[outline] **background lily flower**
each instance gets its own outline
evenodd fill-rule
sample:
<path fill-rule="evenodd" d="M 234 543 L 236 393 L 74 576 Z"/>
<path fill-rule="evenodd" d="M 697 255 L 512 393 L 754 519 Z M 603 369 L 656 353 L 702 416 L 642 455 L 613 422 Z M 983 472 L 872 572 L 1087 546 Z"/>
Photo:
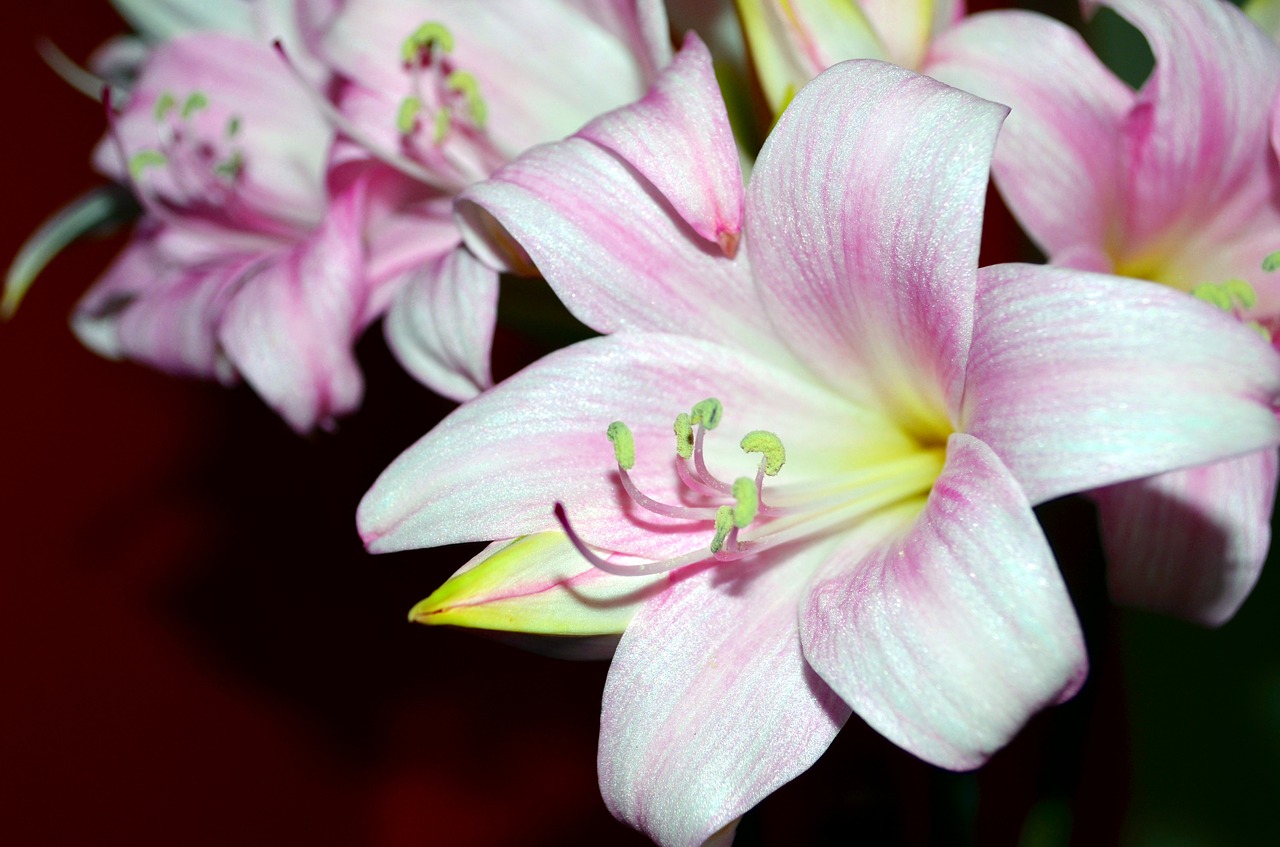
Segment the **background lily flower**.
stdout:
<path fill-rule="evenodd" d="M 640 97 L 672 54 L 661 0 L 597 3 L 526 0 L 491 2 L 436 0 L 347 0 L 328 26 L 319 48 L 340 79 L 335 101 L 348 137 L 335 153 L 335 179 L 376 170 L 371 206 L 376 210 L 367 230 L 371 246 L 370 286 L 391 308 L 385 327 L 388 343 L 406 369 L 437 392 L 461 401 L 492 384 L 489 359 L 497 303 L 498 271 L 512 265 L 529 274 L 534 270 L 516 254 L 486 268 L 466 252 L 452 217 L 452 196 L 531 146 L 565 137 L 598 115 Z"/>
<path fill-rule="evenodd" d="M 839 61 L 857 58 L 881 59 L 919 72 L 924 67 L 931 40 L 965 14 L 965 0 L 737 0 L 737 6 L 753 63 L 766 98 L 775 114 L 780 113 L 797 91 L 818 74 Z"/>
<path fill-rule="evenodd" d="M 461 197 L 464 219 L 482 209 L 518 241 L 578 318 L 607 335 L 557 352 L 456 411 L 389 467 L 360 504 L 358 527 L 373 552 L 562 530 L 559 542 L 493 547 L 459 579 L 482 582 L 481 568 L 525 569 L 517 595 L 558 570 L 551 614 L 562 615 L 582 576 L 564 572 L 565 540 L 596 570 L 592 597 L 624 604 L 627 621 L 605 689 L 599 759 L 602 792 L 613 813 L 663 844 L 700 844 L 817 759 L 852 711 L 906 750 L 947 768 L 973 768 L 1009 739 L 1035 710 L 1074 694 L 1086 671 L 1079 626 L 1030 506 L 1061 494 L 1271 446 L 1280 439 L 1273 406 L 1280 384 L 1277 353 L 1233 319 L 1168 290 L 1070 270 L 1014 265 L 978 270 L 978 238 L 990 157 L 1004 109 L 878 61 L 839 64 L 797 95 L 762 151 L 745 198 L 744 249 L 730 260 L 710 236 L 735 199 L 737 160 L 702 45 L 692 38 L 651 95 L 559 144 L 534 149 Z M 662 145 L 684 140 L 685 155 L 657 168 L 646 153 L 595 142 L 625 126 L 645 126 Z M 467 590 L 456 583 L 414 611 L 444 617 Z M 492 228 L 467 232 L 480 253 Z M 659 575 L 626 596 L 623 582 Z M 496 594 L 483 585 L 462 601 Z M 565 615 L 581 633 L 592 625 Z"/>
<path fill-rule="evenodd" d="M 72 324 L 83 341 L 103 355 L 138 359 L 169 371 L 230 380 L 242 375 L 296 430 L 307 431 L 357 407 L 363 386 L 352 352 L 353 341 L 370 318 L 364 284 L 361 227 L 364 200 L 359 184 L 330 196 L 324 178 L 333 132 L 300 83 L 269 46 L 220 33 L 194 33 L 155 47 L 95 157 L 99 170 L 130 186 L 145 211 L 134 240 L 79 305 Z"/>
<path fill-rule="evenodd" d="M 1151 75 L 1136 92 L 1108 71 L 1073 30 L 1047 17 L 1028 12 L 994 12 L 970 17 L 934 43 L 930 74 L 1013 108 L 997 148 L 993 170 L 998 187 L 1019 222 L 1054 264 L 1136 277 L 1189 292 L 1273 335 L 1280 326 L 1280 277 L 1266 270 L 1267 257 L 1280 247 L 1280 168 L 1274 144 L 1280 76 L 1280 49 L 1237 9 L 1217 0 L 1117 0 L 1107 3 L 1142 31 L 1156 58 Z M 1230 618 L 1254 586 L 1268 549 L 1277 473 L 1276 453 L 1269 450 L 1218 465 L 1130 483 L 1096 492 L 1115 599 L 1177 614 L 1212 625 Z"/>

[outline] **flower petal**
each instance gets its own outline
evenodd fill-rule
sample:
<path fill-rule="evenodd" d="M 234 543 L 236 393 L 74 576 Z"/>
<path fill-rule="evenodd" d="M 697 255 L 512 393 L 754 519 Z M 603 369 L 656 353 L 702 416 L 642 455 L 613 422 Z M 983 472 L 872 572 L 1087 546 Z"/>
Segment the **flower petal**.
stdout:
<path fill-rule="evenodd" d="M 1177 615 L 1214 627 L 1230 619 L 1255 585 L 1267 555 L 1277 479 L 1277 455 L 1274 449 L 1204 466 L 1115 485 L 1094 492 L 1109 565 L 1108 575 L 1112 598 L 1119 602 Z"/>
<path fill-rule="evenodd" d="M 789 346 L 816 372 L 849 396 L 875 399 L 919 430 L 937 431 L 939 414 L 958 408 L 971 333 L 979 238 L 991 151 L 1005 109 L 894 66 L 862 60 L 833 67 L 803 90 L 782 116 L 757 161 L 748 192 L 748 249 L 766 311 Z"/>
<path fill-rule="evenodd" d="M 625 333 L 586 341 L 550 355 L 458 409 L 386 469 L 360 504 L 356 521 L 368 547 L 376 552 L 523 535 L 558 528 L 552 514 L 553 503 L 562 501 L 577 533 L 597 548 L 660 559 L 705 547 L 713 534 L 710 521 L 684 521 L 654 515 L 635 506 L 619 486 L 614 451 L 604 432 L 612 421 L 623 420 L 634 433 L 637 461 L 630 475 L 642 492 L 667 503 L 679 503 L 683 489 L 675 471 L 674 418 L 708 396 L 723 402 L 724 422 L 705 439 L 708 465 L 722 480 L 755 473 L 759 459 L 740 452 L 739 439 L 750 430 L 768 428 L 786 444 L 787 464 L 780 479 L 801 483 L 876 459 L 915 454 L 915 442 L 872 412 L 853 407 L 836 395 L 739 350 L 675 335 Z M 840 421 L 838 436 L 829 422 Z"/>
<path fill-rule="evenodd" d="M 1003 745 L 1039 709 L 1072 696 L 1083 681 L 1087 668 L 1082 634 L 1049 547 L 1018 484 L 988 446 L 965 434 L 955 434 L 950 439 L 946 466 L 913 524 L 908 510 L 896 516 L 910 527 L 905 533 L 868 551 L 862 538 L 834 556 L 823 571 L 830 576 L 815 583 L 803 611 L 801 629 L 805 658 L 862 719 L 894 742 L 930 763 L 956 770 L 976 767 Z"/>
<path fill-rule="evenodd" d="M 1202 221 L 1206 210 L 1229 204 L 1264 205 L 1274 183 L 1268 176 L 1274 164 L 1268 145 L 1271 104 L 1280 85 L 1280 49 L 1236 7 L 1216 0 L 1105 0 L 1143 33 L 1156 59 L 1155 69 L 1140 91 L 1126 127 L 1128 242 L 1142 244 L 1154 241 L 1173 244 Z M 1087 0 L 1086 7 L 1101 5 L 1100 0 Z"/>
<path fill-rule="evenodd" d="M 1002 265 L 981 270 L 977 320 L 965 398 L 964 429 L 993 447 L 1035 504 L 1068 493 L 1256 451 L 1280 443 L 1280 427 L 1273 411 L 1280 389 L 1280 356 L 1254 332 L 1229 315 L 1173 289 L 1156 284 L 1042 266 Z"/>
<path fill-rule="evenodd" d="M 76 306 L 71 326 L 83 344 L 106 358 L 130 358 L 173 374 L 232 380 L 233 373 L 217 343 L 217 325 L 227 300 L 257 261 L 257 255 L 231 252 L 217 260 L 191 264 L 169 257 L 162 245 L 163 227 L 144 219 L 130 243 Z"/>
<path fill-rule="evenodd" d="M 1123 210 L 1118 194 L 1122 182 L 1120 137 L 1124 118 L 1134 101 L 1134 93 L 1102 65 L 1075 30 L 1042 14 L 1009 11 L 972 16 L 941 35 L 930 51 L 928 73 L 943 81 L 1013 108 L 996 145 L 993 174 L 1005 200 L 1031 238 L 1059 265 L 1067 254 L 1087 248 L 1105 249 L 1110 230 L 1122 222 Z M 1081 268 L 1111 271 L 1109 258 L 1103 267 Z"/>
<path fill-rule="evenodd" d="M 410 612 L 410 619 L 423 624 L 446 625 L 500 631 L 537 634 L 557 638 L 621 635 L 639 606 L 667 586 L 668 575 L 625 577 L 603 572 L 582 557 L 562 532 L 546 532 L 493 543 Z M 613 553 L 611 559 L 626 559 Z"/>
<path fill-rule="evenodd" d="M 593 120 L 577 134 L 611 150 L 633 167 L 669 200 L 677 212 L 699 235 L 720 246 L 730 258 L 736 251 L 742 225 L 743 203 L 743 180 L 736 145 L 713 69 L 711 55 L 697 35 L 690 32 L 679 54 L 641 100 Z"/>
<path fill-rule="evenodd" d="M 251 4 L 246 2 L 224 2 L 210 3 L 205 0 L 111 0 L 111 4 L 132 27 L 155 41 L 164 41 L 195 31 L 212 30 L 241 35 L 246 37 L 254 35 L 255 29 Z"/>
<path fill-rule="evenodd" d="M 637 172 L 608 151 L 584 139 L 572 138 L 556 144 L 535 148 L 460 196 L 457 208 L 465 242 L 483 261 L 500 264 L 509 252 L 501 241 L 515 239 L 573 314 L 585 324 L 603 333 L 637 330 L 677 332 L 736 345 L 749 338 L 752 349 L 771 348 L 784 357 L 756 295 L 744 254 L 732 260 L 693 231 Z"/>
<path fill-rule="evenodd" d="M 465 401 L 492 385 L 490 358 L 498 303 L 498 274 L 475 259 L 465 248 L 459 247 L 408 274 L 384 323 L 387 342 L 402 366 L 420 381 L 442 395 L 458 401 Z"/>
<path fill-rule="evenodd" d="M 920 70 L 932 40 L 956 22 L 964 13 L 964 0 L 857 0 L 885 49 L 888 61 L 915 70 Z"/>
<path fill-rule="evenodd" d="M 632 620 L 617 649 L 604 691 L 599 756 L 601 791 L 612 814 L 645 832 L 660 845 L 699 845 L 773 791 L 808 768 L 828 746 L 848 716 L 848 709 L 806 664 L 799 648 L 797 605 L 808 577 L 832 544 L 828 541 L 789 549 L 776 548 L 751 561 L 680 572 L 665 592 L 645 603 Z"/>
<path fill-rule="evenodd" d="M 890 59 L 859 3 L 828 0 L 739 0 L 736 4 L 753 65 L 769 106 L 775 114 L 782 113 L 794 95 L 812 79 L 834 64 L 846 59 L 861 58 Z"/>
<path fill-rule="evenodd" d="M 358 407 L 364 384 L 352 348 L 362 322 L 364 303 L 363 251 L 361 238 L 362 192 L 354 190 L 332 201 L 324 223 L 303 242 L 268 258 L 228 304 L 219 332 L 221 344 L 245 380 L 297 430 L 305 432 L 318 425 L 331 426 L 333 419 Z"/>

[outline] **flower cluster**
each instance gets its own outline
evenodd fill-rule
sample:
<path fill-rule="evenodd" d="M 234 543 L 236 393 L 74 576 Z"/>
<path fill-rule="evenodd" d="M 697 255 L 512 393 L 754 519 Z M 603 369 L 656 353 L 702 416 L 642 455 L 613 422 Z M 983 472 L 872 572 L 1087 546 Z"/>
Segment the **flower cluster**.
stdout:
<path fill-rule="evenodd" d="M 612 813 L 666 846 L 729 839 L 744 812 L 816 761 L 852 714 L 915 756 L 949 769 L 977 768 L 1041 709 L 1074 696 L 1088 673 L 1081 628 L 1032 507 L 1078 492 L 1097 502 L 1113 598 L 1217 626 L 1245 602 L 1268 551 L 1280 439 L 1280 59 L 1273 3 L 1250 4 L 1259 24 L 1223 0 L 1084 0 L 1087 16 L 1104 4 L 1136 26 L 1150 47 L 1155 67 L 1136 90 L 1117 78 L 1068 25 L 1029 11 L 967 13 L 964 2 L 738 0 L 737 9 L 772 127 L 761 150 L 742 149 L 744 112 L 726 107 L 712 50 L 691 31 L 673 56 L 665 11 L 654 2 L 479 2 L 352 0 L 229 4 L 217 15 L 171 0 L 154 7 L 120 2 L 153 37 L 102 59 L 109 127 L 96 160 L 143 208 L 132 243 L 81 302 L 75 328 L 93 348 L 179 372 L 247 381 L 301 432 L 356 409 L 362 386 L 351 343 L 377 318 L 405 369 L 462 405 L 385 470 L 358 507 L 358 531 L 373 553 L 482 540 L 490 545 L 410 613 L 414 621 L 542 635 L 569 653 L 612 658 L 600 721 L 599 784 Z M 556 351 L 494 386 L 488 362 L 500 273 L 540 274 L 570 312 L 600 336 Z M 990 179 L 1047 263 L 978 265 Z"/>

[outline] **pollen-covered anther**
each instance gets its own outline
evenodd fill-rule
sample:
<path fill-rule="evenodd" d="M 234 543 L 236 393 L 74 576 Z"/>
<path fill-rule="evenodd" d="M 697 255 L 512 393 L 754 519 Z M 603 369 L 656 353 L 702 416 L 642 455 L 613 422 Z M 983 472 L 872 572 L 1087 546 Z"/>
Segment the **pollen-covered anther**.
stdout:
<path fill-rule="evenodd" d="M 1280 269 L 1280 251 L 1276 251 L 1267 255 L 1263 260 L 1261 264 L 1262 269 L 1267 272 L 1274 272 Z"/>
<path fill-rule="evenodd" d="M 409 95 L 402 100 L 397 110 L 396 121 L 397 131 L 404 136 L 410 135 L 415 131 L 419 114 L 423 108 L 422 99 L 415 95 Z"/>
<path fill-rule="evenodd" d="M 731 532 L 735 528 L 734 511 L 732 507 L 725 505 L 718 508 L 715 516 L 714 535 L 709 548 L 712 554 L 719 553 L 724 547 L 725 543 Z"/>
<path fill-rule="evenodd" d="M 164 167 L 168 162 L 168 158 L 160 151 L 148 149 L 139 151 L 129 158 L 128 167 L 131 177 L 137 182 L 147 170 L 153 168 Z"/>
<path fill-rule="evenodd" d="M 673 429 L 676 439 L 676 451 L 679 457 L 686 460 L 692 458 L 694 447 L 694 440 L 692 424 L 688 413 L 679 413 L 673 425 Z"/>
<path fill-rule="evenodd" d="M 1233 278 L 1220 283 L 1203 283 L 1192 288 L 1190 293 L 1197 298 L 1224 311 L 1232 312 L 1254 308 L 1257 303 L 1257 295 L 1253 286 L 1243 279 Z"/>
<path fill-rule="evenodd" d="M 481 95 L 478 81 L 470 72 L 455 70 L 445 79 L 445 85 L 449 90 L 462 95 L 464 99 L 473 124 L 479 129 L 483 129 L 487 121 L 488 111 L 487 103 Z"/>
<path fill-rule="evenodd" d="M 631 470 L 635 463 L 635 450 L 633 434 L 627 425 L 621 421 L 614 421 L 607 427 L 606 434 L 613 446 L 616 460 L 620 468 L 624 470 Z"/>
<path fill-rule="evenodd" d="M 404 64 L 411 65 L 424 58 L 428 58 L 436 50 L 445 54 L 451 53 L 454 47 L 454 39 L 452 34 L 442 23 L 429 21 L 422 24 L 406 38 L 401 47 L 401 58 Z"/>
<path fill-rule="evenodd" d="M 761 454 L 764 473 L 769 476 L 776 476 L 785 463 L 786 455 L 784 446 L 780 438 L 772 432 L 761 430 L 755 430 L 744 436 L 740 443 L 741 450 L 749 454 L 756 453 Z"/>
<path fill-rule="evenodd" d="M 759 494 L 755 481 L 746 477 L 738 477 L 733 484 L 732 491 L 735 502 L 732 508 L 733 525 L 739 529 L 746 529 L 756 517 L 760 507 Z"/>
<path fill-rule="evenodd" d="M 694 405 L 690 414 L 690 423 L 694 425 L 700 425 L 707 430 L 713 430 L 717 428 L 723 416 L 723 405 L 717 398 L 708 398 Z"/>

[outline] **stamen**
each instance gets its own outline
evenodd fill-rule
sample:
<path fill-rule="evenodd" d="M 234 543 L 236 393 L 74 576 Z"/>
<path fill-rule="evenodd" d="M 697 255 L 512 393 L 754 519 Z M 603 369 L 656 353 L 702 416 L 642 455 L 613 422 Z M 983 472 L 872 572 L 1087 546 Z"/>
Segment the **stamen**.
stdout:
<path fill-rule="evenodd" d="M 477 129 L 484 129 L 487 119 L 487 105 L 479 90 L 479 83 L 471 73 L 458 70 L 451 73 L 446 79 L 446 86 L 451 90 L 462 94 L 465 100 L 473 122 Z"/>
<path fill-rule="evenodd" d="M 554 504 L 553 513 L 569 540 L 580 554 L 595 567 L 607 573 L 622 576 L 638 576 L 664 573 L 711 558 L 712 553 L 704 548 L 678 557 L 646 563 L 624 565 L 612 563 L 595 554 L 574 530 L 568 520 L 566 512 L 562 504 L 558 502 Z"/>
<path fill-rule="evenodd" d="M 159 151 L 150 149 L 137 152 L 129 159 L 128 168 L 131 175 L 135 181 L 139 180 L 145 171 L 151 168 L 164 167 L 168 161 L 167 157 Z"/>
<path fill-rule="evenodd" d="M 1234 278 L 1222 283 L 1222 287 L 1226 294 L 1238 303 L 1242 308 L 1247 309 L 1253 308 L 1257 302 L 1256 292 L 1248 282 L 1242 279 Z"/>
<path fill-rule="evenodd" d="M 629 470 L 633 468 L 635 463 L 635 451 L 633 435 L 627 425 L 621 421 L 614 421 L 607 426 L 606 434 L 614 448 L 615 458 L 620 468 L 624 470 Z"/>
<path fill-rule="evenodd" d="M 733 524 L 740 529 L 744 529 L 750 525 L 757 515 L 760 506 L 758 490 L 755 481 L 746 477 L 739 477 L 732 486 L 732 491 L 735 501 L 732 511 Z"/>
<path fill-rule="evenodd" d="M 734 526 L 734 516 L 732 506 L 720 506 L 715 515 L 715 533 L 710 545 L 710 551 L 714 554 L 719 553 L 723 547 L 730 531 Z"/>
<path fill-rule="evenodd" d="M 709 431 L 717 428 L 723 416 L 723 406 L 717 398 L 708 398 L 694 405 L 690 415 L 690 423 L 694 425 L 700 425 Z"/>
<path fill-rule="evenodd" d="M 409 95 L 402 100 L 397 111 L 396 124 L 398 132 L 402 135 L 407 136 L 413 133 L 417 124 L 417 118 L 423 107 L 422 99 L 414 95 Z"/>
<path fill-rule="evenodd" d="M 438 22 L 426 22 L 421 25 L 402 43 L 401 52 L 402 61 L 406 64 L 412 64 L 436 48 L 446 55 L 454 50 L 454 39 L 451 32 L 442 24 Z"/>
<path fill-rule="evenodd" d="M 206 108 L 209 104 L 207 96 L 202 93 L 197 91 L 188 96 L 182 107 L 181 116 L 184 119 L 188 119 L 199 110 Z"/>
<path fill-rule="evenodd" d="M 176 105 L 176 100 L 172 93 L 166 91 L 159 96 L 154 106 L 154 117 L 157 122 L 164 120 L 167 115 Z"/>
<path fill-rule="evenodd" d="M 236 115 L 234 115 L 229 118 L 226 129 L 226 134 L 228 139 L 232 139 L 236 137 L 241 130 L 242 124 L 240 117 Z"/>
<path fill-rule="evenodd" d="M 1225 311 L 1229 311 L 1232 305 L 1230 297 L 1222 287 L 1214 283 L 1205 283 L 1195 287 L 1191 291 L 1192 296 L 1218 308 Z"/>
<path fill-rule="evenodd" d="M 693 433 L 689 414 L 680 412 L 675 421 L 673 427 L 676 438 L 676 450 L 679 457 L 686 460 L 692 457 L 694 448 Z"/>
<path fill-rule="evenodd" d="M 1262 269 L 1267 272 L 1274 272 L 1280 269 L 1280 251 L 1276 251 L 1266 256 L 1262 262 Z"/>
<path fill-rule="evenodd" d="M 440 144 L 445 138 L 449 132 L 451 124 L 451 114 L 447 108 L 443 108 L 435 114 L 433 137 L 433 143 Z"/>
<path fill-rule="evenodd" d="M 740 442 L 741 449 L 748 454 L 757 453 L 762 455 L 764 473 L 769 476 L 776 476 L 785 462 L 785 449 L 779 437 L 770 431 L 757 430 L 748 433 Z"/>

